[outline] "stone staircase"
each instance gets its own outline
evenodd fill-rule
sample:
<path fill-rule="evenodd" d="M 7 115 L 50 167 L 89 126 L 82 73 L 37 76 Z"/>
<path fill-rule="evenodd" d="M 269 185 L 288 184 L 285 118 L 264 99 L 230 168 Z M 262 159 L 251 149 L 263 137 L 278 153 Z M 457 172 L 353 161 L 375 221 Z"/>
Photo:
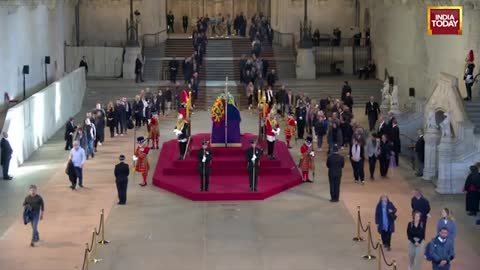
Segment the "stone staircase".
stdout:
<path fill-rule="evenodd" d="M 232 41 L 229 39 L 214 39 L 209 41 L 206 50 L 206 54 L 209 58 L 205 60 L 204 70 L 205 68 L 205 80 L 212 81 L 224 81 L 227 76 L 229 80 L 239 80 L 239 72 L 236 71 L 233 65 L 233 54 Z"/>
<path fill-rule="evenodd" d="M 149 81 L 155 81 L 160 80 L 162 71 L 162 60 L 159 59 L 165 56 L 165 44 L 162 44 L 158 47 L 154 47 L 150 48 L 144 47 L 143 54 L 145 58 L 144 71 L 144 80 Z"/>
<path fill-rule="evenodd" d="M 465 110 L 469 120 L 470 120 L 475 127 L 474 128 L 474 133 L 476 134 L 480 134 L 480 100 L 473 100 L 475 101 L 468 102 L 464 102 Z"/>

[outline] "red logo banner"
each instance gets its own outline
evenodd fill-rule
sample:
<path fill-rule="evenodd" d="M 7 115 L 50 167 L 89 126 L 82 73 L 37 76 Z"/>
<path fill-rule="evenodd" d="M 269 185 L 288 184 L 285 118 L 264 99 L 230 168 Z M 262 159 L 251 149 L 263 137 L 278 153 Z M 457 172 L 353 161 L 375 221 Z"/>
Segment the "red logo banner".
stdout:
<path fill-rule="evenodd" d="M 427 23 L 428 25 L 428 33 L 431 35 L 462 35 L 462 6 L 429 6 L 427 15 L 428 19 Z"/>

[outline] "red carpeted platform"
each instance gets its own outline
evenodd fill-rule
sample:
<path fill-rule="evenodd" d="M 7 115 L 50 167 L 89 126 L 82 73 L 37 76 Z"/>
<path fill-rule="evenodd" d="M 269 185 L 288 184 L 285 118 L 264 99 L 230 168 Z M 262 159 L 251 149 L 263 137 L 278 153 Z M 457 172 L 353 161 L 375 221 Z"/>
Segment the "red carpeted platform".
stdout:
<path fill-rule="evenodd" d="M 177 141 L 173 140 L 163 143 L 153 178 L 154 185 L 194 201 L 255 200 L 262 200 L 288 189 L 301 183 L 301 176 L 297 169 L 296 165 L 287 148 L 285 142 L 276 141 L 275 152 L 276 160 L 268 160 L 265 156 L 261 159 L 258 183 L 258 192 L 249 192 L 247 165 L 245 154 L 246 149 L 250 146 L 249 141 L 257 136 L 250 134 L 242 134 L 241 139 L 242 147 L 223 148 L 217 147 L 212 148 L 213 157 L 210 180 L 209 192 L 200 192 L 200 181 L 197 169 L 196 153 L 201 147 L 202 139 L 209 139 L 210 134 L 198 134 L 192 136 L 191 151 L 185 160 L 177 160 L 179 153 Z"/>

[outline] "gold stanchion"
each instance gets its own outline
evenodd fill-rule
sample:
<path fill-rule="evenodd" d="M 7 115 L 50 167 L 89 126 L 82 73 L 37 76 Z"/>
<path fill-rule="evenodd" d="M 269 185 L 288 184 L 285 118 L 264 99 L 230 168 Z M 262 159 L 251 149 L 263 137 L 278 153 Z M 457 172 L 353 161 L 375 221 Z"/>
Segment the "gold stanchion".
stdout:
<path fill-rule="evenodd" d="M 353 238 L 353 241 L 358 242 L 364 241 L 364 239 L 362 238 L 360 234 L 361 224 L 360 224 L 361 222 L 360 217 L 361 219 L 360 214 L 360 206 L 357 206 L 357 233 L 356 237 Z"/>
<path fill-rule="evenodd" d="M 98 243 L 103 245 L 108 244 L 109 244 L 109 241 L 105 239 L 105 232 L 104 215 L 104 209 L 101 210 L 100 227 L 100 235 L 101 239 Z"/>
<path fill-rule="evenodd" d="M 378 253 L 377 252 L 378 257 L 378 261 L 377 259 L 378 265 L 378 270 L 381 270 L 382 264 L 382 259 L 381 261 L 382 256 L 382 252 L 383 246 L 379 239 L 377 243 L 377 247 Z"/>
<path fill-rule="evenodd" d="M 102 259 L 99 259 L 95 257 L 96 253 L 96 246 L 97 242 L 96 241 L 96 237 L 97 233 L 96 228 L 95 228 L 92 234 L 92 238 L 90 250 L 90 259 L 89 261 L 94 263 L 95 264 L 102 261 Z"/>
<path fill-rule="evenodd" d="M 397 260 L 393 259 L 393 270 L 397 270 L 397 266 L 396 261 Z"/>
<path fill-rule="evenodd" d="M 87 243 L 86 242 L 86 246 L 84 254 L 84 258 L 82 266 L 82 270 L 88 270 L 89 261 L 88 256 L 89 248 L 89 244 Z"/>
<path fill-rule="evenodd" d="M 367 254 L 361 257 L 368 260 L 372 260 L 376 258 L 375 256 L 371 254 L 371 244 L 372 240 L 371 238 L 371 234 L 370 229 L 371 231 L 371 226 L 370 222 L 368 222 L 367 229 L 368 233 L 367 234 Z"/>

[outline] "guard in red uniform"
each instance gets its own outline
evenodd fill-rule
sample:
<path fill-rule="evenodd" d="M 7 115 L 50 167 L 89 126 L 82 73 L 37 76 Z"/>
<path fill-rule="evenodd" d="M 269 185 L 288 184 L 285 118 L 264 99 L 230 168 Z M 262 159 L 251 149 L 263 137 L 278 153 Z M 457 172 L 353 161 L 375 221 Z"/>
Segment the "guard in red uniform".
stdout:
<path fill-rule="evenodd" d="M 300 151 L 301 156 L 300 159 L 299 166 L 302 172 L 302 178 L 303 182 L 309 182 L 311 183 L 314 182 L 309 179 L 309 171 L 314 169 L 314 164 L 313 159 L 315 155 L 313 148 L 312 141 L 312 137 L 308 136 L 305 141 L 305 143 L 301 146 Z"/>
<path fill-rule="evenodd" d="M 292 148 L 290 145 L 291 138 L 296 135 L 296 124 L 297 124 L 294 118 L 294 114 L 291 112 L 290 112 L 287 118 L 285 131 L 284 131 L 288 148 Z"/>
<path fill-rule="evenodd" d="M 160 134 L 159 129 L 159 123 L 158 116 L 155 112 L 149 121 L 149 125 L 148 123 L 149 129 L 149 140 L 153 141 L 152 142 L 152 149 L 159 149 L 159 138 Z"/>
<path fill-rule="evenodd" d="M 145 138 L 142 136 L 137 138 L 137 145 L 133 158 L 135 165 L 135 171 L 142 174 L 143 182 L 139 185 L 142 186 L 146 186 L 147 184 L 147 177 L 149 169 L 148 155 L 149 151 L 149 147 L 145 145 Z"/>
<path fill-rule="evenodd" d="M 273 160 L 275 159 L 274 154 L 274 149 L 276 138 L 276 136 L 280 134 L 280 130 L 279 125 L 276 120 L 275 117 L 275 113 L 273 110 L 268 117 L 266 121 L 266 130 L 265 128 L 266 133 L 266 137 L 268 145 L 267 151 L 269 159 Z"/>

